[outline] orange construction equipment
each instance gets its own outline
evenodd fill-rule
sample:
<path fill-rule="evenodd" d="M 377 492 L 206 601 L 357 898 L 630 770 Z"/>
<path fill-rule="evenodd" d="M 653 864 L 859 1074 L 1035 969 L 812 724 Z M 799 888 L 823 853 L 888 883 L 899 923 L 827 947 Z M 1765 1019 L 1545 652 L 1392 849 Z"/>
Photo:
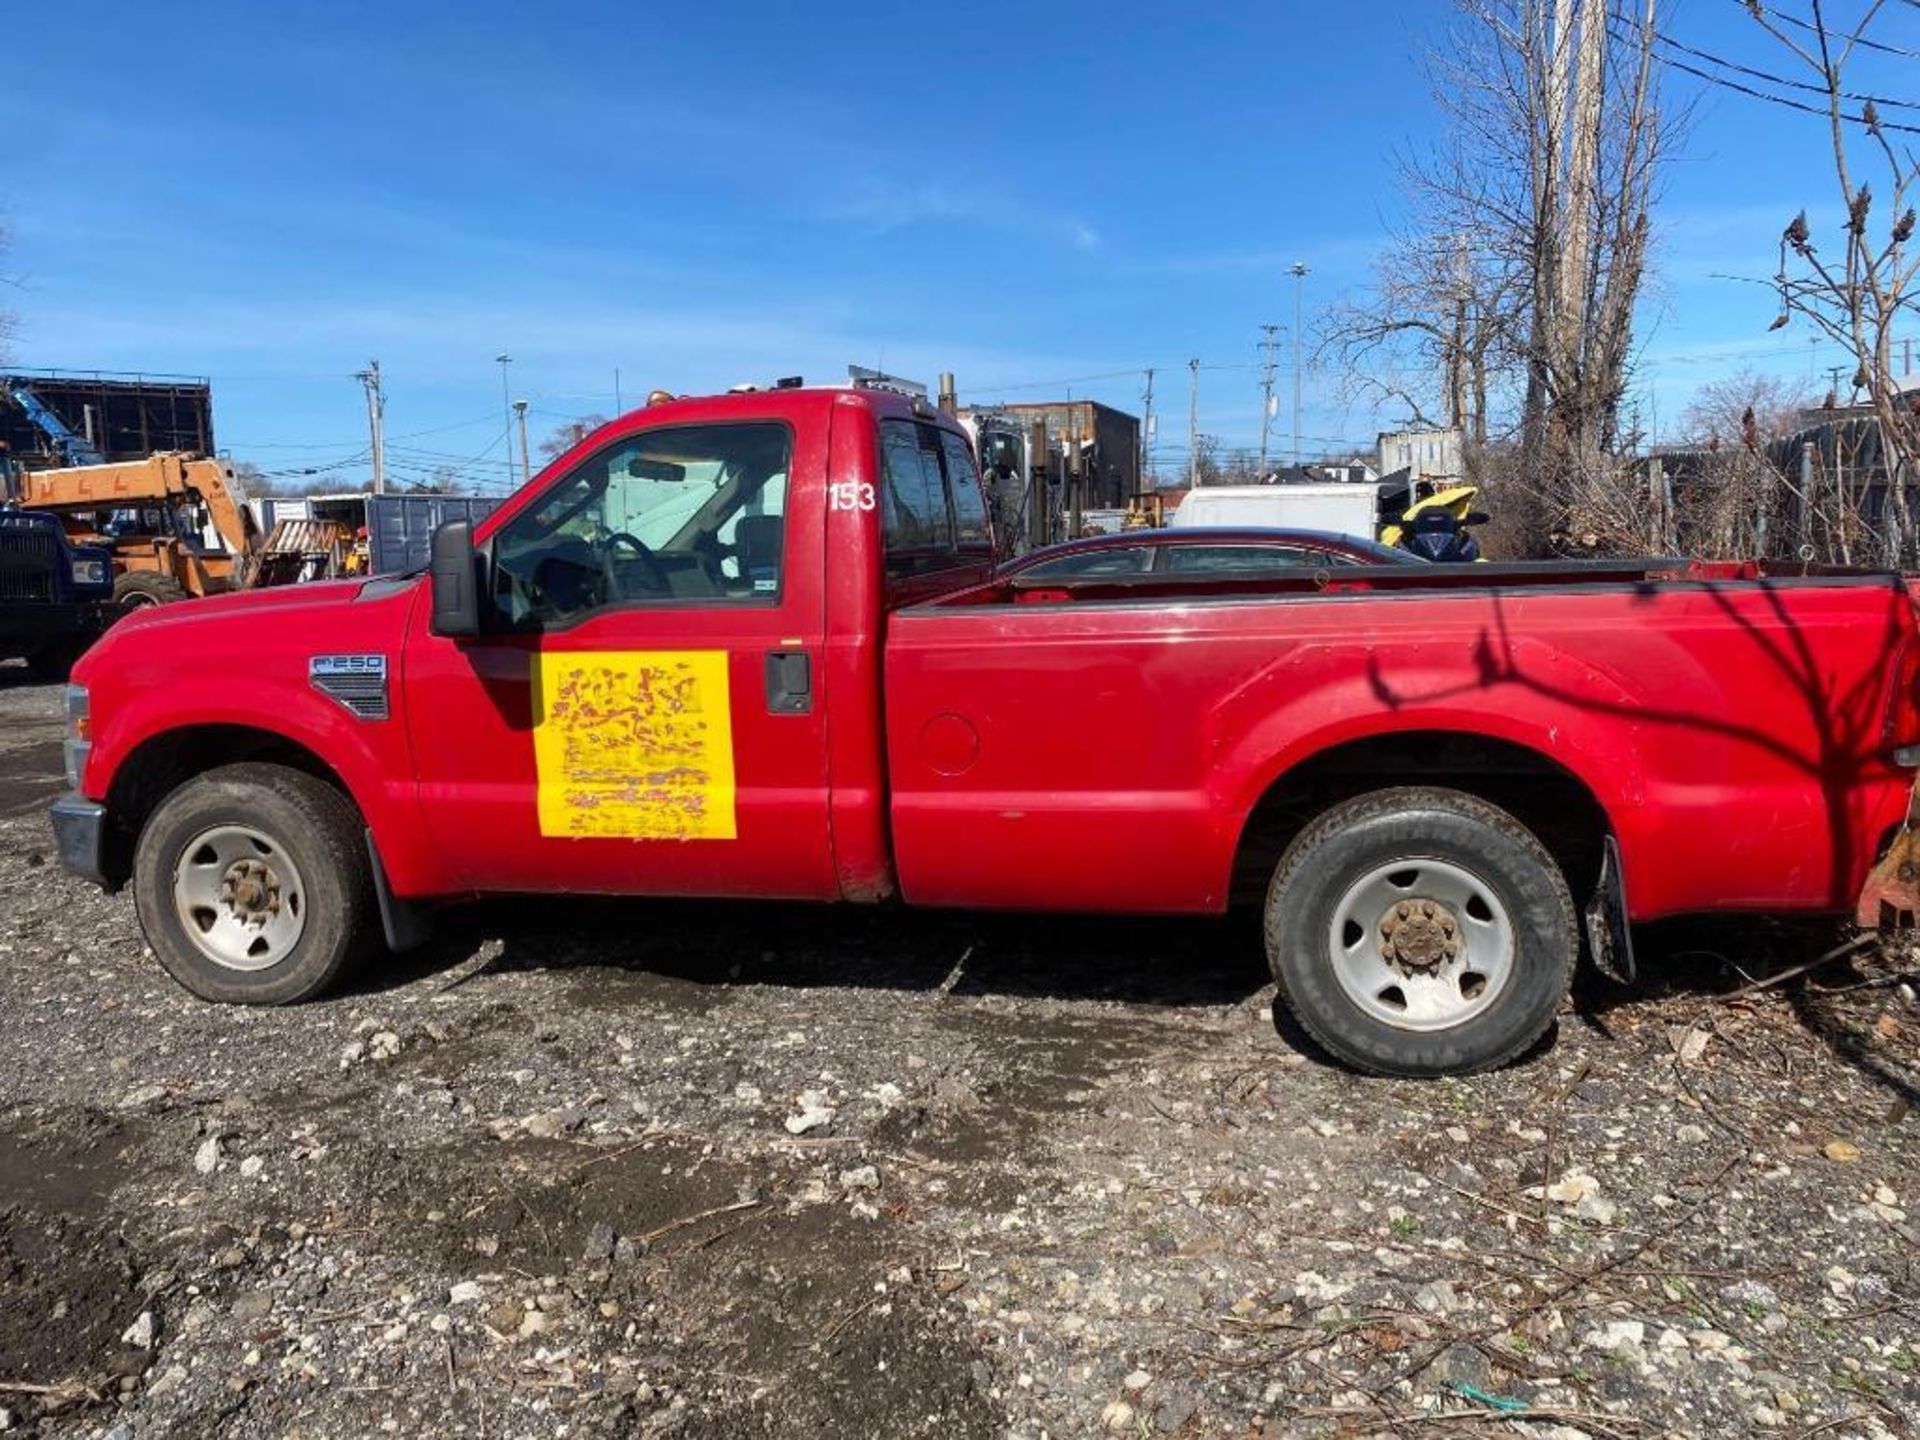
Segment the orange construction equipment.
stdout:
<path fill-rule="evenodd" d="M 148 605 L 249 587 L 262 534 L 242 498 L 229 462 L 168 451 L 138 461 L 27 471 L 22 478 L 21 507 L 58 514 L 72 542 L 107 545 L 113 553 L 115 599 L 127 605 Z M 211 548 L 202 538 L 209 525 L 223 544 Z"/>

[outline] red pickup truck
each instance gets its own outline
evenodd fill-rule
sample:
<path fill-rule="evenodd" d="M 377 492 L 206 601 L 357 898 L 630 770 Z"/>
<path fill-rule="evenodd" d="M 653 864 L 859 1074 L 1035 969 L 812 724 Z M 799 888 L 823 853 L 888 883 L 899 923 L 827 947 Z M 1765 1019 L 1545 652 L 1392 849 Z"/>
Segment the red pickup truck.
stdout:
<path fill-rule="evenodd" d="M 954 421 L 911 396 L 859 387 L 779 389 L 659 402 L 596 431 L 479 526 L 443 526 L 427 573 L 217 597 L 131 616 L 83 658 L 68 696 L 70 793 L 52 813 L 63 862 L 110 888 L 128 883 L 160 963 L 197 996 L 274 1004 L 315 995 L 373 941 L 414 942 L 437 903 L 489 893 L 755 897 L 1067 911 L 1212 914 L 1241 899 L 1264 907 L 1268 955 L 1285 1004 L 1333 1055 L 1374 1072 L 1423 1075 L 1495 1066 L 1527 1050 L 1551 1025 L 1583 948 L 1610 974 L 1630 972 L 1629 922 L 1696 911 L 1846 912 L 1904 817 L 1920 744 L 1920 636 L 1900 580 L 1864 573 L 1775 576 L 1754 565 L 1340 566 L 1254 574 L 996 578 L 993 540 L 969 442 Z"/>

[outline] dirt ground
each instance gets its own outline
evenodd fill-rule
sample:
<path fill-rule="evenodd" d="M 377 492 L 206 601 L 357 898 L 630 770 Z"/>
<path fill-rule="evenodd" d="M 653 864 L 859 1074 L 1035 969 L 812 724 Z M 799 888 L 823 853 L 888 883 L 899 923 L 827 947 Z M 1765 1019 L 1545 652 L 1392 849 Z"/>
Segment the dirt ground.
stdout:
<path fill-rule="evenodd" d="M 8 1436 L 904 1436 L 1737 1435 L 1912 1436 L 1920 1430 L 1919 1022 L 1905 949 L 1824 967 L 1810 980 L 1739 996 L 1747 980 L 1806 956 L 1823 937 L 1726 923 L 1643 934 L 1641 987 L 1585 986 L 1548 1046 L 1502 1074 L 1429 1085 L 1364 1079 L 1328 1067 L 1274 1027 L 1254 927 L 676 904 L 492 904 L 453 916 L 426 952 L 388 962 L 330 1001 L 275 1012 L 212 1008 L 174 988 L 145 949 L 127 897 L 106 898 L 57 869 L 42 809 L 59 788 L 58 691 L 0 665 L 0 1432 Z"/>

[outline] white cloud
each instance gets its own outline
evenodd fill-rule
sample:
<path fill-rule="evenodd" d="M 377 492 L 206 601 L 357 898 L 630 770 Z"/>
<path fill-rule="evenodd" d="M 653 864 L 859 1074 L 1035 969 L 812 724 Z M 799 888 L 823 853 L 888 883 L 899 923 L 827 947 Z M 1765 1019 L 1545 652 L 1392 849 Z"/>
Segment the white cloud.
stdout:
<path fill-rule="evenodd" d="M 901 182 L 869 178 L 854 190 L 821 209 L 821 218 L 884 233 L 930 224 L 956 224 L 1047 240 L 1084 251 L 1097 250 L 1102 242 L 1099 232 L 1084 219 L 1011 197 L 1002 183 L 959 188 L 936 182 Z"/>

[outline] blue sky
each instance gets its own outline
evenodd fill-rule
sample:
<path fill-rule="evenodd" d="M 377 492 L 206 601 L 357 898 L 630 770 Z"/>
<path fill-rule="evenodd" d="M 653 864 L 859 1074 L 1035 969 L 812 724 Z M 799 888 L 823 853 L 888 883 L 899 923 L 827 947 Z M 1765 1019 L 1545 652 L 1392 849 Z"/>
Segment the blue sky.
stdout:
<path fill-rule="evenodd" d="M 9 15 L 0 206 L 14 239 L 0 303 L 19 314 L 18 364 L 210 375 L 221 444 L 273 472 L 328 465 L 345 479 L 364 474 L 365 411 L 352 371 L 382 361 L 397 472 L 419 478 L 447 459 L 503 475 L 500 352 L 539 429 L 586 411 L 611 411 L 616 367 L 629 400 L 653 386 L 692 391 L 787 374 L 836 379 L 851 361 L 925 379 L 951 368 L 968 400 L 1091 396 L 1138 411 L 1143 367 L 1156 365 L 1167 450 L 1185 442 L 1187 358 L 1202 358 L 1201 428 L 1236 446 L 1258 438 L 1257 326 L 1292 321 L 1291 261 L 1308 263 L 1307 316 L 1359 283 L 1398 208 L 1391 155 L 1435 122 L 1414 57 L 1420 35 L 1447 20 L 1445 0 L 1175 7 L 1129 3 L 888 7 L 628 4 L 510 5 L 472 0 L 459 5 L 253 4 L 34 6 Z M 1801 375 L 1835 360 L 1796 327 L 1769 337 L 1766 292 L 1713 276 L 1771 273 L 1779 226 L 1800 206 L 1833 214 L 1819 122 L 1720 91 L 1706 100 L 1660 210 L 1659 275 L 1642 313 L 1640 399 L 1664 428 L 1700 381 L 1743 364 Z M 1687 42 L 1779 69 L 1734 0 L 1681 0 L 1667 30 Z M 1330 375 L 1307 376 L 1307 449 L 1364 441 L 1399 415 L 1345 400 Z M 1896 6 L 1882 37 L 1920 50 L 1920 7 Z M 1898 68 L 1862 73 L 1884 92 L 1920 94 Z"/>

